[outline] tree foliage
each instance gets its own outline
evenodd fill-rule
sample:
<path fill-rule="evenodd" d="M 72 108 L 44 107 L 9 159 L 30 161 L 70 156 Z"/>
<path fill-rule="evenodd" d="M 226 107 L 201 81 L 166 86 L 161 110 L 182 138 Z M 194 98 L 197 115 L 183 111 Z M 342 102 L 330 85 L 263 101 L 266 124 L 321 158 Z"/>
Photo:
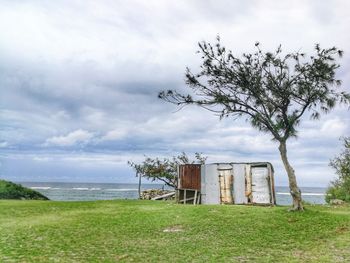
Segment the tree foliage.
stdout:
<path fill-rule="evenodd" d="M 330 166 L 335 169 L 335 171 L 338 177 L 337 179 L 331 182 L 331 186 L 328 189 L 326 199 L 328 202 L 332 199 L 339 199 L 345 201 L 350 202 L 350 137 L 344 137 L 342 139 L 344 147 L 343 151 L 340 154 L 330 161 Z"/>
<path fill-rule="evenodd" d="M 128 165 L 132 167 L 135 170 L 136 174 L 148 179 L 152 181 L 162 181 L 167 185 L 171 187 L 177 188 L 177 169 L 178 165 L 183 164 L 192 164 L 197 163 L 204 164 L 207 158 L 200 153 L 195 153 L 195 160 L 190 160 L 186 153 L 182 152 L 180 155 L 169 158 L 162 158 L 164 159 L 157 158 L 153 158 L 145 156 L 145 160 L 141 163 L 138 164 L 128 160 Z"/>
<path fill-rule="evenodd" d="M 257 51 L 252 54 L 244 53 L 242 57 L 234 56 L 233 52 L 222 46 L 218 37 L 216 45 L 205 42 L 199 43 L 200 52 L 203 62 L 200 73 L 194 74 L 187 68 L 186 77 L 186 82 L 191 89 L 193 93 L 183 94 L 173 90 L 159 92 L 159 97 L 169 102 L 181 105 L 194 104 L 215 112 L 221 117 L 245 117 L 253 126 L 262 131 L 270 132 L 277 141 L 285 141 L 292 136 L 296 136 L 297 132 L 296 128 L 299 124 L 301 118 L 306 111 L 311 112 L 311 118 L 315 119 L 319 118 L 321 113 L 327 113 L 339 102 L 350 103 L 350 95 L 344 92 L 337 92 L 342 80 L 336 79 L 335 72 L 339 66 L 336 62 L 336 56 L 342 57 L 343 52 L 335 47 L 323 49 L 317 44 L 315 48 L 315 54 L 307 58 L 305 53 L 299 52 L 284 54 L 280 45 L 274 52 L 262 52 L 259 42 L 255 44 Z"/>

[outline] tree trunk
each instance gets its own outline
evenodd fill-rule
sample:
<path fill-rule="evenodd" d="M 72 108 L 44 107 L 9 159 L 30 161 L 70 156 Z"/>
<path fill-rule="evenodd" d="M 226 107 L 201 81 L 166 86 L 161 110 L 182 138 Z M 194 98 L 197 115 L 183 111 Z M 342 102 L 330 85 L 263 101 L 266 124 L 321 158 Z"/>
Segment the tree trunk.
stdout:
<path fill-rule="evenodd" d="M 302 211 L 305 209 L 303 209 L 301 193 L 300 189 L 298 188 L 295 174 L 294 170 L 290 164 L 288 160 L 287 155 L 286 141 L 280 141 L 279 149 L 281 157 L 282 160 L 286 171 L 288 175 L 290 192 L 293 199 L 293 206 L 292 210 L 298 211 Z"/>

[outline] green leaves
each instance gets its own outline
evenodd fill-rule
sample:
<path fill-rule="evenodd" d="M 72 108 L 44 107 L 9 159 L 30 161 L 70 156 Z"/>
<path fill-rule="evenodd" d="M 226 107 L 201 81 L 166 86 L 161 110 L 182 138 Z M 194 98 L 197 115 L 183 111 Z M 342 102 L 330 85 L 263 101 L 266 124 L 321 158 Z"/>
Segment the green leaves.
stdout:
<path fill-rule="evenodd" d="M 320 118 L 320 112 L 327 113 L 338 103 L 350 104 L 350 95 L 344 92 L 337 91 L 342 81 L 337 79 L 335 74 L 340 65 L 336 63 L 336 58 L 341 57 L 344 52 L 334 47 L 323 50 L 319 44 L 315 44 L 315 54 L 307 58 L 306 53 L 298 52 L 284 54 L 280 44 L 274 52 L 262 52 L 260 42 L 255 42 L 256 53 L 244 53 L 240 56 L 235 56 L 231 50 L 227 50 L 221 43 L 219 36 L 214 46 L 204 41 L 199 44 L 199 53 L 202 59 L 201 70 L 196 74 L 192 74 L 188 68 L 185 77 L 186 83 L 190 89 L 188 94 L 182 94 L 175 91 L 162 93 L 158 96 L 168 102 L 180 105 L 194 104 L 217 113 L 221 117 L 244 117 L 255 127 L 262 131 L 271 133 L 276 140 L 286 140 L 291 136 L 296 136 L 296 127 L 305 113 L 309 112 L 312 119 Z"/>
<path fill-rule="evenodd" d="M 138 164 L 128 160 L 128 165 L 134 169 L 136 173 L 152 181 L 158 180 L 163 182 L 167 185 L 176 188 L 177 186 L 177 168 L 179 164 L 197 163 L 204 164 L 207 158 L 200 153 L 195 153 L 195 160 L 191 162 L 186 153 L 182 152 L 180 155 L 169 158 L 165 158 L 161 159 L 157 157 L 153 158 L 145 156 L 145 160 L 141 163 Z"/>
<path fill-rule="evenodd" d="M 330 195 L 326 197 L 328 202 L 332 199 L 340 199 L 344 201 L 350 202 L 350 137 L 343 137 L 342 140 L 344 148 L 340 154 L 330 161 L 330 166 L 335 169 L 336 173 L 339 177 L 337 179 L 331 182 L 331 185 L 327 192 Z"/>

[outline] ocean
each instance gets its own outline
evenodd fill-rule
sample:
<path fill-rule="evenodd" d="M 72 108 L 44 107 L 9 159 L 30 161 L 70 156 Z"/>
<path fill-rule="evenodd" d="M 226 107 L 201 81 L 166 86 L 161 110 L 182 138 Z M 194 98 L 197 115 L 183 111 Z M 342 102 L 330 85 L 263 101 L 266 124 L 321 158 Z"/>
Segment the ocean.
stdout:
<path fill-rule="evenodd" d="M 105 183 L 75 183 L 41 182 L 18 182 L 21 184 L 37 191 L 43 194 L 53 201 L 85 201 L 102 200 L 125 199 L 138 199 L 138 184 Z M 301 187 L 303 200 L 312 204 L 325 204 L 325 196 L 326 188 L 316 187 Z M 276 186 L 276 200 L 278 205 L 290 205 L 292 202 L 288 187 L 280 186 Z M 164 184 L 142 184 L 141 190 L 152 189 L 160 189 L 164 188 Z"/>

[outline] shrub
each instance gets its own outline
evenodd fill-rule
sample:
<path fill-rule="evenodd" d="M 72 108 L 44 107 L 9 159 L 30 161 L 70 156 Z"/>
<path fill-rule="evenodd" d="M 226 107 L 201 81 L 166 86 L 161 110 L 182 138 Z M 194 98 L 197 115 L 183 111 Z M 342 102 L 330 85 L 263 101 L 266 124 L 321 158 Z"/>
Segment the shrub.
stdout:
<path fill-rule="evenodd" d="M 333 199 L 339 199 L 350 203 L 350 136 L 342 138 L 345 149 L 340 153 L 341 154 L 330 161 L 330 166 L 334 168 L 338 177 L 336 180 L 332 181 L 330 186 L 327 191 L 326 200 L 328 202 Z"/>
<path fill-rule="evenodd" d="M 48 200 L 48 198 L 40 193 L 31 189 L 26 188 L 19 184 L 16 184 L 8 181 L 2 180 L 0 180 L 0 199 L 22 199 L 43 200 Z"/>

